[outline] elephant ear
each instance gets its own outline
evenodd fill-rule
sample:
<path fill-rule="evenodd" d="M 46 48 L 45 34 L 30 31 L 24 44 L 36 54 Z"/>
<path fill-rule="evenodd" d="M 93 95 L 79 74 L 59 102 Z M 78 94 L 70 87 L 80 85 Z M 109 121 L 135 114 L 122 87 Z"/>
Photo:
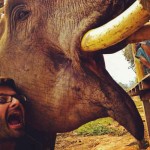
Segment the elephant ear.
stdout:
<path fill-rule="evenodd" d="M 150 13 L 150 0 L 140 0 L 141 2 L 141 3 L 146 10 Z"/>

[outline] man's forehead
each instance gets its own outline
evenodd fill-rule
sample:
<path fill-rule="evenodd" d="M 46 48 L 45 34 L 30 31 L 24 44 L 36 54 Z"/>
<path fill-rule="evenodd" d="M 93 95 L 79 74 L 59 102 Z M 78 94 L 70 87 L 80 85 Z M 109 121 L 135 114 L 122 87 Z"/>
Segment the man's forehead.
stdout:
<path fill-rule="evenodd" d="M 0 95 L 13 95 L 17 93 L 13 90 L 14 89 L 8 86 L 0 86 Z"/>

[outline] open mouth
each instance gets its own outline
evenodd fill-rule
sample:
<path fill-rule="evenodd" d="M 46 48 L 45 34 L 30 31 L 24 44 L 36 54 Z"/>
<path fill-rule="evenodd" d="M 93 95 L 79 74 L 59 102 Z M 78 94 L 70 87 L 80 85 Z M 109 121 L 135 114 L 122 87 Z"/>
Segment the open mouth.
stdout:
<path fill-rule="evenodd" d="M 19 129 L 23 128 L 24 124 L 23 121 L 23 117 L 22 113 L 17 111 L 18 112 L 13 112 L 8 115 L 7 121 L 9 128 L 14 129 Z"/>

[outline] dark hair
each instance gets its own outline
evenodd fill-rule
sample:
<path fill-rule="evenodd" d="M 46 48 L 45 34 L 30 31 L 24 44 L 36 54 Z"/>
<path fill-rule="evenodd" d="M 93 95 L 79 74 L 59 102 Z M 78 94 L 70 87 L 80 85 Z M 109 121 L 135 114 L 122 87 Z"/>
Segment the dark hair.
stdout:
<path fill-rule="evenodd" d="M 141 47 L 141 43 L 137 43 L 135 44 L 136 46 L 136 50 L 137 50 Z"/>
<path fill-rule="evenodd" d="M 15 91 L 17 92 L 18 91 L 15 84 L 14 80 L 10 78 L 4 78 L 0 77 L 0 86 L 7 86 L 11 88 Z"/>
<path fill-rule="evenodd" d="M 13 79 L 9 78 L 0 77 L 0 87 L 3 86 L 7 86 L 14 90 L 17 94 L 21 94 L 22 96 L 21 92 L 22 93 L 16 86 L 16 85 Z M 24 108 L 27 104 L 26 101 L 27 103 L 27 99 L 25 97 L 25 101 L 22 101 L 18 99 L 24 106 Z"/>

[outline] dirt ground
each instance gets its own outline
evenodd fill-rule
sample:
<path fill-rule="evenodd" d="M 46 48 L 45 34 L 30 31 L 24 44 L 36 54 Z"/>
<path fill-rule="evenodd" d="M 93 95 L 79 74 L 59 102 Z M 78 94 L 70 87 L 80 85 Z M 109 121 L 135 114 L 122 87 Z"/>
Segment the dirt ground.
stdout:
<path fill-rule="evenodd" d="M 72 134 L 74 133 L 69 133 L 67 134 L 59 134 L 57 139 L 56 146 L 55 150 L 139 150 L 139 147 L 136 140 L 128 133 L 126 135 L 120 136 L 112 136 L 108 135 L 96 136 L 77 136 Z"/>
<path fill-rule="evenodd" d="M 79 136 L 74 134 L 76 133 L 72 132 L 70 132 L 68 133 L 58 134 L 57 137 L 55 150 L 140 150 L 140 149 L 136 140 L 136 139 L 127 132 L 127 133 L 121 136 L 104 135 L 98 136 Z M 140 105 L 139 104 L 138 108 L 143 120 L 143 121 L 145 125 L 145 118 L 142 106 Z M 150 148 L 145 149 L 148 150 L 150 150 Z M 146 132 L 145 130 L 145 134 L 147 134 Z M 137 98 L 136 100 L 138 100 Z M 147 138 L 147 135 L 146 136 Z"/>

